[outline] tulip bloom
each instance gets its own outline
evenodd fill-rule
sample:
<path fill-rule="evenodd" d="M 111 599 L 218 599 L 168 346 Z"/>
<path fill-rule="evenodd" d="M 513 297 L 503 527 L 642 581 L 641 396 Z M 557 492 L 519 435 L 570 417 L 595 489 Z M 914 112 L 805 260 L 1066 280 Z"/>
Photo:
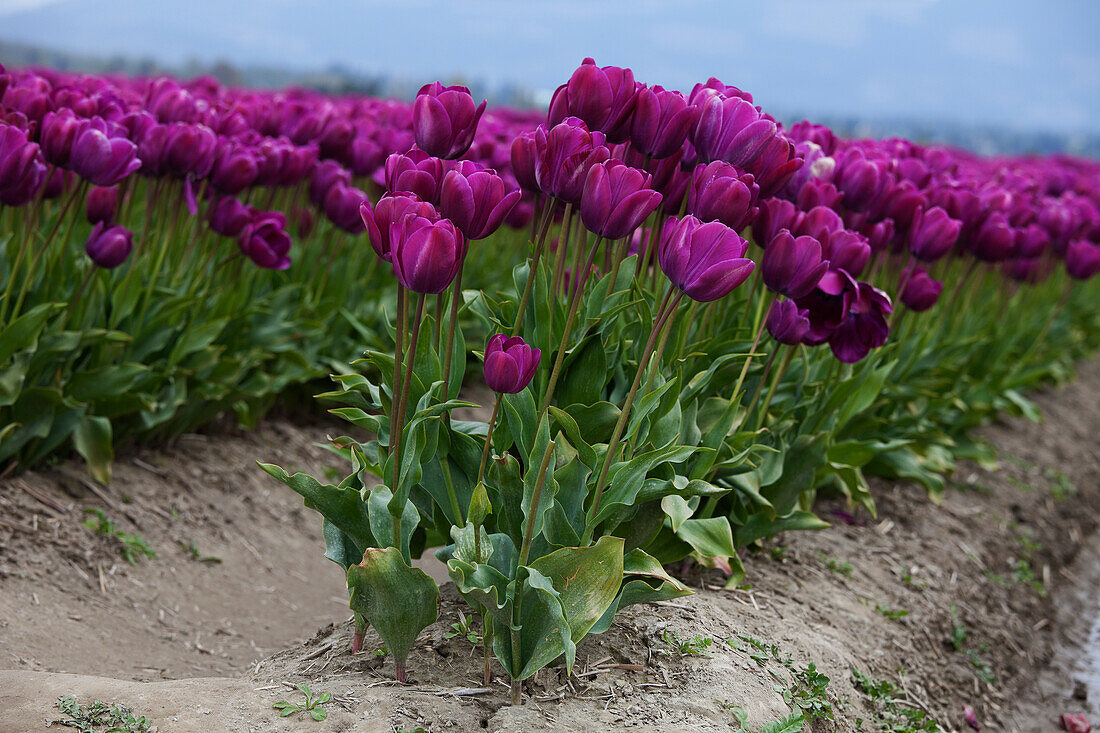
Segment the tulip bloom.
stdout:
<path fill-rule="evenodd" d="M 535 176 L 539 189 L 545 193 L 567 203 L 579 204 L 589 170 L 595 165 L 607 161 L 611 154 L 602 143 L 604 138 L 600 133 L 591 133 L 580 119 L 571 117 L 547 131 L 541 125 L 535 132 L 536 157 Z"/>
<path fill-rule="evenodd" d="M 811 327 L 802 341 L 808 345 L 819 345 L 828 340 L 833 331 L 843 323 L 856 296 L 858 289 L 857 283 L 848 273 L 841 269 L 830 269 L 825 272 L 816 285 L 808 294 L 797 299 L 796 302 L 799 307 L 807 310 Z"/>
<path fill-rule="evenodd" d="M 106 122 L 98 116 L 84 122 L 74 138 L 70 161 L 72 169 L 80 176 L 99 186 L 113 186 L 141 167 L 141 160 L 137 158 L 137 146 L 127 138 L 111 136 Z"/>
<path fill-rule="evenodd" d="M 667 221 L 659 246 L 658 257 L 661 269 L 675 286 L 694 301 L 707 302 L 723 297 L 746 280 L 755 266 L 751 260 L 744 258 L 748 243 L 734 231 L 720 222 L 703 223 L 690 214 L 680 219 L 672 218 Z"/>
<path fill-rule="evenodd" d="M 263 268 L 281 270 L 287 269 L 291 263 L 289 255 L 291 240 L 286 230 L 286 221 L 282 212 L 255 212 L 252 219 L 243 229 L 238 238 L 238 245 L 242 253 L 249 257 L 255 264 Z"/>
<path fill-rule="evenodd" d="M 566 83 L 555 91 L 550 104 L 547 121 L 549 125 L 555 126 L 570 117 L 578 118 L 586 124 L 588 129 L 603 131 L 610 142 L 618 144 L 627 140 L 631 131 L 631 116 L 634 112 L 637 94 L 632 70 L 611 66 L 599 68 L 591 58 L 585 58 Z"/>
<path fill-rule="evenodd" d="M 235 195 L 254 184 L 259 174 L 259 166 L 256 153 L 251 149 L 223 139 L 217 147 L 210 175 L 210 182 L 214 189 L 224 194 Z"/>
<path fill-rule="evenodd" d="M 790 300 L 775 301 L 770 310 L 766 322 L 767 331 L 778 342 L 787 345 L 796 345 L 802 342 L 809 330 L 810 324 L 807 310 L 798 308 L 795 302 Z"/>
<path fill-rule="evenodd" d="M 520 337 L 508 337 L 499 332 L 489 339 L 485 350 L 484 375 L 486 385 L 496 393 L 516 394 L 526 388 L 535 374 L 541 358 L 541 350 L 530 346 Z"/>
<path fill-rule="evenodd" d="M 163 164 L 167 173 L 180 177 L 193 176 L 201 179 L 208 176 L 213 165 L 217 144 L 217 138 L 213 131 L 204 125 L 180 124 L 172 124 L 167 131 L 163 151 Z"/>
<path fill-rule="evenodd" d="M 934 262 L 948 253 L 956 243 L 961 229 L 961 222 L 948 216 L 947 212 L 938 205 L 929 209 L 918 211 L 909 232 L 909 251 L 916 258 L 925 262 Z"/>
<path fill-rule="evenodd" d="M 861 234 L 843 228 L 826 234 L 823 240 L 825 255 L 833 268 L 840 268 L 857 277 L 863 272 L 870 258 L 872 250 L 866 238 Z"/>
<path fill-rule="evenodd" d="M 117 211 L 118 187 L 95 187 L 88 192 L 85 209 L 86 217 L 89 223 L 96 224 L 101 223 L 110 224 L 113 220 Z"/>
<path fill-rule="evenodd" d="M 534 132 L 525 132 L 516 136 L 513 140 L 510 147 L 510 160 L 512 172 L 521 188 L 532 193 L 540 193 L 540 188 L 536 176 L 536 164 L 538 156 Z"/>
<path fill-rule="evenodd" d="M 1052 242 L 1046 230 L 1036 224 L 1030 224 L 1025 228 L 1016 230 L 1016 253 L 1018 257 L 1030 258 L 1040 256 Z"/>
<path fill-rule="evenodd" d="M 781 230 L 786 229 L 792 232 L 797 231 L 804 216 L 791 202 L 781 199 L 774 198 L 759 201 L 759 212 L 752 223 L 752 233 L 754 242 L 762 247 L 767 245 Z"/>
<path fill-rule="evenodd" d="M 838 360 L 845 363 L 855 363 L 863 359 L 871 349 L 881 347 L 886 341 L 890 332 L 887 317 L 892 311 L 891 301 L 885 293 L 865 282 L 859 282 L 857 290 L 845 317 L 830 335 L 828 340 L 831 350 Z"/>
<path fill-rule="evenodd" d="M 450 285 L 457 273 L 466 253 L 466 243 L 463 236 L 450 220 L 444 219 L 435 220 L 412 213 L 406 213 L 392 224 L 390 234 L 392 261 L 395 274 L 402 286 L 409 290 L 424 294 L 438 294 Z"/>
<path fill-rule="evenodd" d="M 691 141 L 701 161 L 706 162 L 721 160 L 743 168 L 758 156 L 777 132 L 777 125 L 749 102 L 739 97 L 725 98 L 714 92 L 700 96 L 695 103 L 699 105 L 698 120 L 691 136 Z"/>
<path fill-rule="evenodd" d="M 486 107 L 485 101 L 476 107 L 468 88 L 461 86 L 445 87 L 437 81 L 421 88 L 412 107 L 413 129 L 417 146 L 429 155 L 445 159 L 455 159 L 463 155 L 470 148 L 481 117 Z"/>
<path fill-rule="evenodd" d="M 443 160 L 433 157 L 423 151 L 414 149 L 405 154 L 394 153 L 387 157 L 385 164 L 385 182 L 387 190 L 390 194 L 405 192 L 412 193 L 424 201 L 434 204 L 438 203 L 444 171 Z"/>
<path fill-rule="evenodd" d="M 1086 240 L 1079 240 L 1069 244 L 1066 251 L 1065 258 L 1066 271 L 1072 278 L 1083 281 L 1089 279 L 1100 271 L 1100 246 Z"/>
<path fill-rule="evenodd" d="M 995 211 L 989 214 L 975 233 L 970 243 L 972 252 L 977 259 L 986 262 L 1000 262 L 1012 257 L 1015 253 L 1016 236 L 1004 213 L 999 211 Z"/>
<path fill-rule="evenodd" d="M 844 204 L 853 211 L 868 211 L 878 200 L 882 194 L 887 181 L 885 172 L 878 164 L 859 155 L 852 155 L 841 165 L 836 173 L 834 181 L 838 189 L 842 193 Z"/>
<path fill-rule="evenodd" d="M 707 165 L 698 165 L 692 175 L 687 206 L 687 211 L 702 221 L 718 221 L 739 232 L 755 218 L 759 209 L 755 205 L 760 191 L 752 174 L 744 173 L 733 166 L 722 161 L 715 161 Z"/>
<path fill-rule="evenodd" d="M 326 217 L 339 228 L 351 234 L 358 234 L 364 231 L 365 224 L 360 214 L 361 204 L 368 199 L 366 193 L 359 189 L 348 185 L 338 184 L 330 188 L 323 202 L 323 207 Z"/>
<path fill-rule="evenodd" d="M 371 245 L 377 255 L 386 262 L 392 262 L 391 232 L 393 225 L 406 214 L 412 214 L 435 221 L 439 216 L 434 207 L 410 194 L 397 194 L 383 196 L 373 208 L 367 199 L 360 204 L 360 215 L 368 233 Z"/>
<path fill-rule="evenodd" d="M 906 268 L 903 272 L 901 277 L 905 285 L 900 295 L 900 299 L 905 306 L 916 312 L 922 312 L 931 308 L 937 301 L 943 289 L 943 283 L 932 279 L 923 268 L 918 267 L 914 269 Z"/>
<path fill-rule="evenodd" d="M 238 237 L 242 231 L 251 221 L 255 211 L 233 196 L 223 196 L 212 206 L 210 213 L 210 227 L 212 231 L 227 237 Z"/>
<path fill-rule="evenodd" d="M 60 167 L 65 167 L 69 165 L 73 142 L 84 120 L 75 115 L 71 109 L 64 108 L 57 112 L 49 112 L 44 116 L 39 134 L 39 143 L 44 158 L 49 164 Z"/>
<path fill-rule="evenodd" d="M 509 190 L 502 178 L 492 169 L 467 171 L 457 168 L 444 175 L 440 200 L 440 213 L 454 223 L 468 240 L 480 240 L 489 236 L 499 228 L 505 218 L 522 196 L 520 190 Z"/>
<path fill-rule="evenodd" d="M 695 120 L 696 108 L 689 104 L 681 92 L 666 90 L 659 86 L 644 88 L 637 92 L 635 109 L 631 126 L 631 142 L 633 147 L 644 155 L 658 159 L 666 158 L 679 152 Z"/>
<path fill-rule="evenodd" d="M 661 204 L 661 194 L 648 187 L 651 181 L 651 175 L 625 165 L 616 159 L 591 166 L 589 170 L 580 204 L 581 219 L 587 229 L 606 239 L 619 239 L 625 237 L 641 224 Z"/>
<path fill-rule="evenodd" d="M 0 203 L 13 206 L 22 205 L 31 199 L 45 178 L 46 170 L 38 144 L 28 142 L 25 131 L 13 126 L 0 126 Z"/>
<path fill-rule="evenodd" d="M 86 243 L 85 250 L 88 257 L 99 267 L 106 269 L 112 269 L 122 264 L 127 258 L 132 250 L 132 233 L 121 226 L 108 226 L 101 222 L 95 226 Z"/>
<path fill-rule="evenodd" d="M 771 290 L 791 298 L 800 298 L 811 293 L 829 267 L 829 262 L 823 258 L 821 244 L 815 239 L 808 236 L 793 237 L 788 230 L 783 229 L 769 242 L 765 249 L 761 264 L 764 284 Z"/>
<path fill-rule="evenodd" d="M 746 165 L 747 170 L 754 175 L 763 197 L 771 197 L 781 192 L 804 163 L 803 159 L 798 157 L 794 143 L 779 135 L 769 139 L 758 156 Z"/>

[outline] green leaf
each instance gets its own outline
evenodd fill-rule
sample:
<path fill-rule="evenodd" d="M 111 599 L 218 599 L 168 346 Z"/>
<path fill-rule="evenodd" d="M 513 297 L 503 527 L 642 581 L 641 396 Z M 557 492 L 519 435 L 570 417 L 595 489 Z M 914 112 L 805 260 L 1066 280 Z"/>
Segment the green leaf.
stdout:
<path fill-rule="evenodd" d="M 530 566 L 550 579 L 559 596 L 570 629 L 572 641 L 578 643 L 613 602 L 617 594 L 623 578 L 623 539 L 604 535 L 594 546 L 563 548 L 535 560 Z"/>
<path fill-rule="evenodd" d="M 349 568 L 347 581 L 350 592 L 350 608 L 365 617 L 378 633 L 397 662 L 402 667 L 419 633 L 437 619 L 438 588 L 433 580 L 422 571 L 407 565 L 397 549 L 391 547 L 383 549 L 368 548 L 361 563 Z"/>
<path fill-rule="evenodd" d="M 571 352 L 564 363 L 559 388 L 556 394 L 558 404 L 567 405 L 577 404 L 592 405 L 600 400 L 609 375 L 605 348 L 599 334 L 593 334 Z"/>
<path fill-rule="evenodd" d="M 818 530 L 827 528 L 831 525 L 809 512 L 796 511 L 784 517 L 770 519 L 762 513 L 757 512 L 750 514 L 747 521 L 736 530 L 735 544 L 736 548 L 743 548 L 759 539 L 772 536 L 781 532 L 797 530 Z"/>
<path fill-rule="evenodd" d="M 675 532 L 679 530 L 684 521 L 690 518 L 694 512 L 694 510 L 683 497 L 674 494 L 664 497 L 661 501 L 661 507 L 670 520 L 672 529 Z"/>
<path fill-rule="evenodd" d="M 300 473 L 290 475 L 282 468 L 271 464 L 259 463 L 258 465 L 266 472 L 287 485 L 303 497 L 305 506 L 318 512 L 336 527 L 347 535 L 357 547 L 365 549 L 376 545 L 375 537 L 371 530 L 371 523 L 366 499 L 359 490 L 351 488 L 341 488 L 328 484 L 322 484 L 311 476 Z"/>
<path fill-rule="evenodd" d="M 484 483 L 482 482 L 477 484 L 472 495 L 467 514 L 467 520 L 476 525 L 483 525 L 486 519 L 492 512 L 492 508 Z"/>
<path fill-rule="evenodd" d="M 598 402 L 591 405 L 572 404 L 564 408 L 565 412 L 573 417 L 586 441 L 591 445 L 598 443 L 607 443 L 620 416 L 620 408 L 608 402 Z"/>
<path fill-rule="evenodd" d="M 620 610 L 632 604 L 668 600 L 693 594 L 690 589 L 669 575 L 658 560 L 639 549 L 634 549 L 624 556 L 624 582 L 614 601 L 597 623 L 590 629 L 589 633 L 602 633 L 609 628 L 615 614 Z"/>
<path fill-rule="evenodd" d="M 86 415 L 81 418 L 73 434 L 73 444 L 77 451 L 86 461 L 90 474 L 103 485 L 109 483 L 113 458 L 112 432 L 110 419 Z"/>
<path fill-rule="evenodd" d="M 371 531 L 379 546 L 399 546 L 393 535 L 393 494 L 387 485 L 380 484 L 370 489 L 367 504 Z M 400 518 L 402 536 L 399 547 L 404 557 L 410 558 L 410 544 L 413 533 L 420 521 L 420 516 L 413 502 L 406 498 Z"/>
<path fill-rule="evenodd" d="M 601 503 L 596 515 L 591 522 L 592 527 L 596 527 L 620 506 L 633 506 L 638 493 L 642 490 L 646 476 L 658 466 L 668 463 L 681 463 L 696 452 L 696 448 L 681 446 L 671 446 L 641 454 L 626 462 L 620 462 L 613 465 L 609 473 L 610 478 L 608 486 L 601 498 Z"/>
<path fill-rule="evenodd" d="M 524 680 L 560 656 L 566 656 L 567 669 L 571 670 L 575 655 L 575 647 L 560 599 L 550 579 L 530 567 L 520 571 L 527 575 L 522 582 L 522 597 L 519 625 L 519 655 L 513 655 L 511 634 L 500 628 L 494 636 L 494 651 L 513 679 Z M 511 601 L 495 616 L 509 620 L 512 607 Z"/>
<path fill-rule="evenodd" d="M 825 464 L 828 434 L 823 432 L 815 435 L 799 435 L 782 455 L 782 472 L 778 479 L 764 486 L 761 492 L 774 508 L 777 515 L 784 516 L 793 510 L 801 494 L 806 491 L 815 488 L 814 479 L 817 470 Z"/>
<path fill-rule="evenodd" d="M 7 325 L 0 333 L 0 364 L 2 364 L 16 352 L 33 346 L 38 338 L 41 331 L 50 316 L 66 308 L 64 303 L 43 303 L 33 308 Z"/>
<path fill-rule="evenodd" d="M 677 537 L 686 542 L 697 552 L 704 557 L 730 558 L 736 556 L 730 524 L 726 517 L 711 517 L 713 518 L 686 519 L 675 533 Z"/>

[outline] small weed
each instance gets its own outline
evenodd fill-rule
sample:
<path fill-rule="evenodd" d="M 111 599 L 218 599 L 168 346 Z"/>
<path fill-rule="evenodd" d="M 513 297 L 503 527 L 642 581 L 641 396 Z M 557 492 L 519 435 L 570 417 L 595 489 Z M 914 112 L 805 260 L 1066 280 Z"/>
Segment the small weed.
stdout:
<path fill-rule="evenodd" d="M 913 567 L 903 564 L 900 570 L 900 578 L 903 584 L 918 591 L 924 590 L 928 585 L 924 582 L 916 580 L 914 576 L 916 575 L 918 568 Z"/>
<path fill-rule="evenodd" d="M 992 685 L 996 680 L 996 676 L 993 672 L 991 666 L 988 661 L 981 657 L 979 650 L 973 649 L 967 649 L 964 654 L 978 675 L 978 677 L 988 684 Z M 980 646 L 980 651 L 987 651 L 989 646 L 984 644 Z"/>
<path fill-rule="evenodd" d="M 1052 496 L 1055 500 L 1061 500 L 1073 495 L 1076 493 L 1076 488 L 1067 475 L 1060 471 L 1053 469 L 1047 469 L 1044 473 L 1045 478 L 1054 483 L 1050 489 Z"/>
<path fill-rule="evenodd" d="M 794 713 L 782 719 L 768 723 L 758 733 L 798 733 L 803 730 L 803 726 L 805 719 L 801 713 Z M 748 713 L 742 708 L 731 703 L 718 702 L 719 705 L 730 711 L 738 722 L 740 732 L 745 733 L 753 733 L 748 722 Z"/>
<path fill-rule="evenodd" d="M 677 632 L 665 629 L 662 633 L 662 640 L 677 649 L 679 656 L 703 656 L 710 657 L 714 654 L 709 650 L 713 643 L 713 639 L 699 635 L 696 635 L 686 640 L 682 639 Z"/>
<path fill-rule="evenodd" d="M 299 683 L 296 688 L 305 696 L 305 702 L 301 704 L 288 702 L 284 700 L 273 704 L 273 708 L 280 711 L 280 717 L 287 717 L 296 713 L 303 712 L 308 713 L 312 719 L 319 722 L 326 719 L 327 713 L 322 706 L 332 698 L 329 692 L 322 692 L 315 699 L 310 688 L 303 683 Z"/>
<path fill-rule="evenodd" d="M 781 544 L 768 549 L 768 553 L 772 560 L 779 562 L 783 562 L 787 559 L 786 554 L 790 548 Z"/>
<path fill-rule="evenodd" d="M 854 569 L 850 562 L 827 556 L 823 553 L 818 552 L 818 557 L 826 568 L 832 572 L 849 578 L 853 576 Z"/>
<path fill-rule="evenodd" d="M 829 677 L 817 671 L 815 663 L 811 662 L 806 668 L 799 670 L 792 670 L 794 677 L 794 685 L 783 695 L 786 701 L 797 706 L 808 720 L 833 720 L 832 706 L 827 697 Z"/>
<path fill-rule="evenodd" d="M 372 653 L 375 656 L 384 657 L 388 655 L 388 648 L 384 645 L 378 649 L 373 650 Z"/>
<path fill-rule="evenodd" d="M 891 621 L 899 621 L 909 615 L 909 611 L 904 609 L 894 609 L 877 604 L 876 603 L 875 610 L 886 618 Z"/>
<path fill-rule="evenodd" d="M 753 637 L 742 634 L 739 638 L 749 644 L 753 648 L 748 651 L 750 657 L 760 664 L 765 666 L 771 658 L 782 662 L 785 666 L 789 667 L 793 661 L 789 656 L 784 660 L 780 660 L 780 651 L 778 646 L 774 644 L 768 645 L 761 641 Z M 727 639 L 727 644 L 739 650 L 741 649 L 740 644 L 735 642 L 731 642 L 732 636 L 731 639 Z"/>
<path fill-rule="evenodd" d="M 965 625 L 958 619 L 956 608 L 953 603 L 950 607 L 950 612 L 953 620 L 950 640 L 956 652 L 961 652 L 963 649 L 963 645 L 967 637 L 967 630 Z"/>
<path fill-rule="evenodd" d="M 481 641 L 479 635 L 470 628 L 470 623 L 461 610 L 459 612 L 459 621 L 451 624 L 452 631 L 444 633 L 444 638 L 449 639 L 461 636 L 465 637 L 471 644 L 476 645 Z"/>
<path fill-rule="evenodd" d="M 222 562 L 221 558 L 214 556 L 205 556 L 200 553 L 194 540 L 191 540 L 186 543 L 182 541 L 178 542 L 182 549 L 189 554 L 192 560 L 209 564 L 218 564 Z"/>
<path fill-rule="evenodd" d="M 140 535 L 126 533 L 117 529 L 113 521 L 99 508 L 90 508 L 84 510 L 86 514 L 92 515 L 86 518 L 83 524 L 86 528 L 98 534 L 117 537 L 121 544 L 121 553 L 124 559 L 130 564 L 136 566 L 142 557 L 155 558 L 157 554 Z"/>
<path fill-rule="evenodd" d="M 852 673 L 857 688 L 866 695 L 874 716 L 869 722 L 884 733 L 939 733 L 943 728 L 925 711 L 905 705 L 907 701 L 897 686 L 887 680 L 877 681 L 853 668 Z M 862 730 L 863 718 L 858 718 L 856 728 Z"/>
<path fill-rule="evenodd" d="M 129 708 L 116 704 L 108 704 L 95 699 L 90 707 L 85 708 L 78 704 L 74 696 L 64 696 L 57 699 L 56 706 L 62 714 L 68 715 L 70 719 L 52 721 L 53 723 L 77 729 L 83 733 L 148 733 L 150 724 L 144 716 L 134 716 Z"/>

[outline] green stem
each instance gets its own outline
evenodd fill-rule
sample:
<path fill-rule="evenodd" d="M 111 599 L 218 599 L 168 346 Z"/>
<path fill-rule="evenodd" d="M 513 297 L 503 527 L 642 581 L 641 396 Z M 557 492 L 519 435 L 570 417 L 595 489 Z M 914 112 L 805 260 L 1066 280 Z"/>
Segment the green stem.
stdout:
<path fill-rule="evenodd" d="M 401 417 L 401 423 L 400 430 L 404 430 L 404 418 L 407 411 L 407 407 L 420 330 L 424 314 L 427 295 L 420 293 L 417 302 L 409 343 L 409 347 L 405 367 L 400 405 L 398 413 Z M 395 547 L 400 548 L 401 533 L 400 520 L 404 508 L 400 507 L 400 512 L 394 515 L 394 529 Z M 398 485 L 397 481 L 400 461 L 400 449 L 395 457 L 395 480 L 393 490 L 394 495 L 398 494 Z"/>
<path fill-rule="evenodd" d="M 746 358 L 733 391 L 730 398 L 730 402 L 732 403 L 739 398 L 739 394 L 766 325 L 766 320 L 758 318 L 759 323 L 756 329 L 755 336 L 749 354 Z M 770 302 L 774 300 L 775 296 L 769 292 L 762 300 Z"/>
<path fill-rule="evenodd" d="M 498 416 L 500 406 L 502 399 L 502 395 L 498 395 L 488 424 L 488 428 L 482 453 L 479 468 L 477 482 L 475 486 L 482 483 L 484 476 L 491 448 L 491 444 L 493 433 Z"/>
<path fill-rule="evenodd" d="M 393 387 L 391 399 L 390 440 L 393 461 L 392 482 L 392 492 L 396 493 L 398 485 L 402 423 L 401 401 L 402 387 L 402 371 L 404 332 L 407 324 L 406 303 L 407 299 L 405 289 L 399 283 L 397 303 L 397 322 L 395 332 L 395 353 Z M 398 538 L 400 534 L 400 517 L 394 517 L 394 546 L 399 547 Z"/>
<path fill-rule="evenodd" d="M 555 302 L 563 283 L 565 266 L 572 231 L 573 213 L 573 207 L 572 203 L 567 203 L 565 208 L 562 226 L 558 241 L 558 249 L 556 255 L 551 292 L 554 298 Z"/>
<path fill-rule="evenodd" d="M 774 376 L 764 401 L 761 407 L 754 430 L 758 430 L 762 427 L 769 408 L 777 388 L 785 374 L 793 358 L 797 351 L 797 347 L 788 345 L 787 350 L 779 369 Z"/>
<path fill-rule="evenodd" d="M 547 233 L 553 217 L 553 212 L 556 207 L 556 200 L 551 200 L 547 206 L 540 224 L 535 248 L 523 294 L 520 300 L 512 335 L 514 337 L 519 334 L 533 287 L 539 262 L 544 248 Z"/>

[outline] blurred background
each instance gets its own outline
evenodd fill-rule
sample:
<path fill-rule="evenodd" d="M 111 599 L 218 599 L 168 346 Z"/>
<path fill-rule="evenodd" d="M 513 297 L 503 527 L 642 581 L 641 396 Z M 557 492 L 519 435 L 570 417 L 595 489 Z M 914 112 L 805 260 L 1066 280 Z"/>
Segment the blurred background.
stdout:
<path fill-rule="evenodd" d="M 356 92 L 409 99 L 428 80 L 462 83 L 492 102 L 522 107 L 543 105 L 586 55 L 601 63 L 632 67 L 638 80 L 684 90 L 712 75 L 751 92 L 764 109 L 786 123 L 806 118 L 831 125 L 844 135 L 893 136 L 959 145 L 989 153 L 1068 152 L 1100 158 L 1100 0 L 965 0 L 771 0 L 765 3 L 736 0 L 631 0 L 480 0 L 471 3 L 440 0 L 199 0 L 176 3 L 129 0 L 0 0 L 0 61 L 10 66 L 43 65 L 66 69 L 141 74 L 214 75 L 226 83 L 261 87 L 310 86 L 337 93 Z"/>

